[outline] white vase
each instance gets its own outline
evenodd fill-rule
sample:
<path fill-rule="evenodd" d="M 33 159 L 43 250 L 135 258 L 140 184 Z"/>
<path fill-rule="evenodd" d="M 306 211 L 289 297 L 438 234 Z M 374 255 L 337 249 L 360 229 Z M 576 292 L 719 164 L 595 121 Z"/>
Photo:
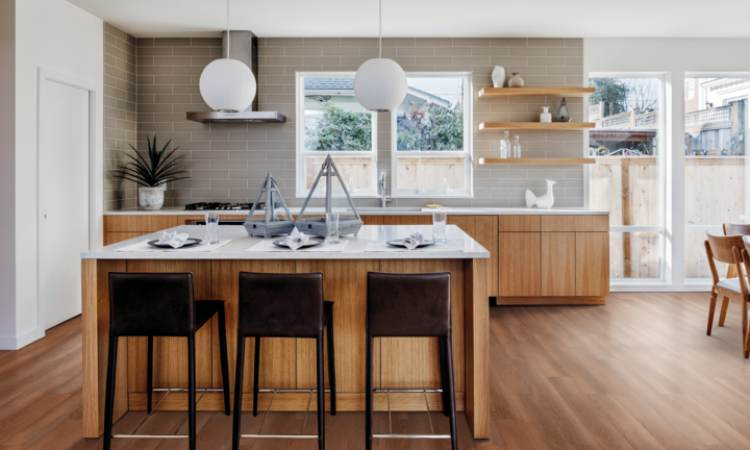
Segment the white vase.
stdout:
<path fill-rule="evenodd" d="M 519 73 L 515 72 L 511 74 L 513 75 L 508 79 L 508 87 L 524 87 L 525 85 L 525 80 L 521 77 Z"/>
<path fill-rule="evenodd" d="M 167 186 L 161 185 L 162 186 L 152 187 L 140 186 L 138 189 L 138 200 L 140 208 L 147 210 L 157 210 L 161 209 L 164 203 L 164 194 Z"/>
<path fill-rule="evenodd" d="M 540 122 L 543 123 L 551 123 L 552 121 L 552 115 L 549 110 L 549 106 L 544 106 L 542 107 L 542 111 L 540 114 Z"/>
<path fill-rule="evenodd" d="M 496 65 L 493 70 L 491 74 L 492 83 L 494 88 L 500 88 L 504 87 L 505 83 L 506 73 L 505 68 L 502 66 Z"/>

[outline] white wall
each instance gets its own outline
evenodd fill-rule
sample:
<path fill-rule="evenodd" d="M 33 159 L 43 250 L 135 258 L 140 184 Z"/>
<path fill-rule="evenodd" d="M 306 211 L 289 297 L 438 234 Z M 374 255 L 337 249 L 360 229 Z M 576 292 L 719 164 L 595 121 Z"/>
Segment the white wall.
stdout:
<path fill-rule="evenodd" d="M 684 87 L 683 80 L 686 73 L 706 72 L 716 74 L 730 72 L 741 72 L 750 73 L 750 39 L 625 39 L 584 39 L 584 77 L 591 73 L 624 72 L 656 73 L 665 75 L 667 86 L 666 102 L 669 106 L 666 119 L 667 133 L 667 147 L 671 156 L 667 161 L 667 172 L 666 227 L 671 239 L 667 246 L 667 262 L 672 268 L 672 276 L 664 288 L 678 290 L 696 288 L 685 284 L 684 266 L 680 262 L 684 260 L 685 235 L 684 194 L 684 171 L 683 144 L 684 122 Z"/>
<path fill-rule="evenodd" d="M 14 224 L 13 215 L 6 212 L 14 210 L 14 178 L 15 98 L 14 94 L 15 84 L 14 59 L 15 51 L 15 0 L 0 0 L 0 212 L 0 271 L 0 341 L 3 335 L 15 335 L 15 307 L 14 232 Z"/>
<path fill-rule="evenodd" d="M 95 112 L 96 118 L 95 152 L 97 157 L 94 163 L 97 175 L 91 184 L 96 208 L 94 216 L 101 220 L 102 172 L 101 168 L 103 92 L 103 25 L 101 20 L 64 0 L 16 0 L 15 23 L 15 159 L 14 163 L 15 191 L 15 261 L 15 323 L 13 328 L 0 328 L 0 348 L 18 348 L 44 335 L 39 323 L 37 292 L 37 135 L 37 103 L 38 73 L 40 68 L 90 86 L 95 90 L 96 100 Z M 95 223 L 95 235 L 101 236 L 101 224 Z M 70 201 L 88 201 L 88 199 L 71 199 Z"/>

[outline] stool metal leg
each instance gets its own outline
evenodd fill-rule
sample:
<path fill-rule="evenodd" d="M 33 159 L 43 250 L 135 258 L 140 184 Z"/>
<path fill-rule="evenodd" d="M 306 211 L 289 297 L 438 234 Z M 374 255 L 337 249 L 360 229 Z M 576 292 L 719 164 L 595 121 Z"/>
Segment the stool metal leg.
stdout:
<path fill-rule="evenodd" d="M 230 400 L 229 379 L 228 356 L 227 348 L 226 327 L 225 311 L 222 307 L 218 312 L 218 325 L 219 331 L 221 368 L 222 376 L 222 382 L 225 410 L 225 415 L 230 415 Z"/>
<path fill-rule="evenodd" d="M 328 359 L 328 373 L 330 393 L 330 409 L 331 415 L 336 415 L 336 380 L 335 361 L 333 315 L 332 304 L 331 307 L 326 309 L 326 332 Z"/>
<path fill-rule="evenodd" d="M 147 414 L 152 414 L 152 407 L 153 403 L 152 399 L 153 393 L 153 336 L 148 336 L 147 339 Z"/>
<path fill-rule="evenodd" d="M 255 336 L 254 357 L 254 364 L 253 371 L 254 375 L 253 386 L 253 416 L 257 416 L 258 406 L 259 380 L 260 354 L 260 336 Z"/>
<path fill-rule="evenodd" d="M 238 334 L 237 341 L 237 355 L 235 381 L 233 422 L 232 439 L 232 450 L 238 450 L 239 448 L 241 422 L 242 400 L 242 384 L 245 347 L 245 337 Z"/>
<path fill-rule="evenodd" d="M 325 428 L 324 419 L 325 415 L 324 394 L 324 375 L 323 336 L 322 333 L 316 338 L 317 349 L 316 353 L 317 359 L 317 413 L 319 450 L 325 450 Z"/>
<path fill-rule="evenodd" d="M 104 430 L 103 443 L 102 450 L 109 450 L 111 445 L 112 433 L 114 398 L 116 384 L 116 372 L 117 346 L 118 340 L 116 336 L 110 333 L 109 340 L 108 362 L 107 375 L 107 383 L 105 397 Z"/>
<path fill-rule="evenodd" d="M 456 412 L 453 369 L 452 346 L 452 341 L 450 333 L 448 336 L 442 337 L 440 338 L 445 348 L 445 364 L 447 367 L 447 389 L 449 397 L 449 416 L 450 426 L 451 446 L 452 450 L 457 450 L 456 425 L 455 410 Z"/>
<path fill-rule="evenodd" d="M 372 351 L 373 338 L 369 334 L 366 338 L 366 354 L 365 393 L 365 428 L 366 450 L 372 450 L 372 445 L 373 434 L 372 431 L 373 410 L 372 399 Z"/>
<path fill-rule="evenodd" d="M 448 371 L 445 340 L 441 337 L 438 338 L 439 344 L 439 361 L 441 381 L 443 413 L 445 416 L 449 416 L 450 409 L 449 405 L 450 399 L 449 395 L 449 390 L 447 385 Z"/>
<path fill-rule="evenodd" d="M 196 391 L 195 368 L 195 361 L 196 357 L 195 350 L 195 337 L 192 333 L 188 338 L 188 406 L 189 438 L 189 450 L 196 450 Z"/>

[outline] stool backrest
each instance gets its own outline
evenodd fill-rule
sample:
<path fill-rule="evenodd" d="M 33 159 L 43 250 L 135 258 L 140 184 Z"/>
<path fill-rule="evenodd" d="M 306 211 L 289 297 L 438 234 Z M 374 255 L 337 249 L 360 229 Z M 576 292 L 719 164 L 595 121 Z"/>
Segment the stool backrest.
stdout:
<path fill-rule="evenodd" d="M 451 280 L 450 273 L 399 274 L 370 272 L 367 276 L 367 319 L 368 333 L 373 336 L 447 336 L 451 328 L 451 306 L 450 294 Z"/>
<path fill-rule="evenodd" d="M 743 236 L 750 235 L 750 224 L 725 223 L 723 227 L 724 234 L 728 236 L 733 235 L 739 235 Z"/>
<path fill-rule="evenodd" d="M 241 272 L 239 278 L 239 305 L 238 332 L 244 336 L 294 337 L 318 337 L 322 333 L 323 321 L 323 279 L 321 273 L 290 273 L 278 274 Z"/>
<path fill-rule="evenodd" d="M 109 273 L 110 312 L 110 329 L 114 334 L 122 336 L 187 336 L 193 332 L 195 327 L 195 312 L 193 294 L 192 273 Z"/>

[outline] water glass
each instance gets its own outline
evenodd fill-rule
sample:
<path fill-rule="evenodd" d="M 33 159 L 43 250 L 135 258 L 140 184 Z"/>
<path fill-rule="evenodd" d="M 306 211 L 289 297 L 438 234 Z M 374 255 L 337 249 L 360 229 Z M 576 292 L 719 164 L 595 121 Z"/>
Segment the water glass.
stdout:
<path fill-rule="evenodd" d="M 340 242 L 339 218 L 340 214 L 337 212 L 326 213 L 326 242 L 330 244 L 336 244 Z"/>
<path fill-rule="evenodd" d="M 218 213 L 209 213 L 205 215 L 205 224 L 206 224 L 204 240 L 206 243 L 210 245 L 219 243 L 219 217 Z"/>
<path fill-rule="evenodd" d="M 447 212 L 440 210 L 434 210 L 432 216 L 432 224 L 433 240 L 437 243 L 443 243 L 447 242 L 446 230 L 447 226 Z"/>

